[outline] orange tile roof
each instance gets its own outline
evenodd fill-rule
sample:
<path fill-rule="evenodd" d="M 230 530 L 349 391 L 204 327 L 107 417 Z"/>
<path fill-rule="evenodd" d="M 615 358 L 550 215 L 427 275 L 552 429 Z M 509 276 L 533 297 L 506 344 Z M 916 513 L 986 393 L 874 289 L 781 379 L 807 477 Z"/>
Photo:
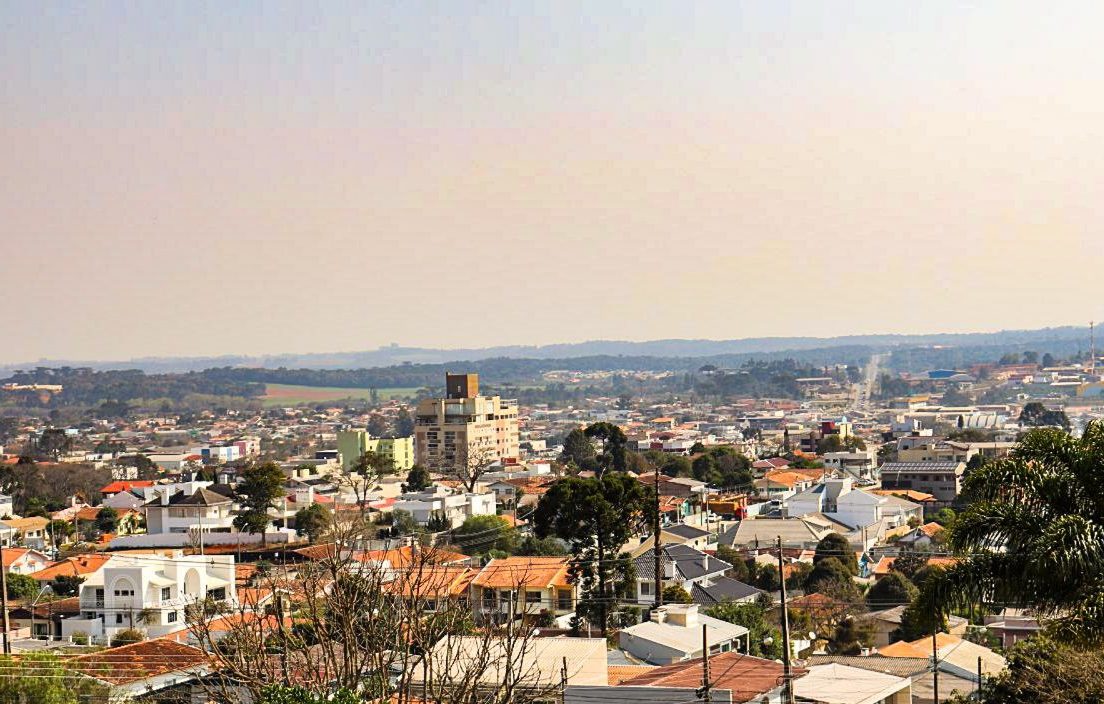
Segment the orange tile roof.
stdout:
<path fill-rule="evenodd" d="M 37 517 L 31 517 L 5 520 L 1 522 L 14 529 L 19 530 L 25 530 L 44 529 L 49 522 L 49 518 Z"/>
<path fill-rule="evenodd" d="M 616 686 L 629 679 L 645 674 L 655 668 L 651 666 L 620 665 L 609 665 L 607 670 L 608 674 L 608 684 L 611 686 Z"/>
<path fill-rule="evenodd" d="M 30 552 L 38 552 L 27 548 L 9 547 L 4 549 L 3 556 L 2 567 L 6 569 L 11 567 L 16 562 Z"/>
<path fill-rule="evenodd" d="M 711 672 L 715 673 L 711 684 L 714 688 L 732 690 L 732 701 L 749 701 L 778 687 L 783 671 L 782 664 L 732 651 L 710 657 Z M 702 685 L 702 658 L 695 658 L 668 665 L 651 668 L 642 674 L 619 682 L 621 686 L 678 687 L 696 689 Z M 802 668 L 793 668 L 793 674 L 799 676 L 807 672 Z"/>
<path fill-rule="evenodd" d="M 123 491 L 127 491 L 133 488 L 139 488 L 152 487 L 155 482 L 148 480 L 132 480 L 128 481 L 115 481 L 101 488 L 100 492 L 104 494 L 112 494 L 119 493 Z"/>
<path fill-rule="evenodd" d="M 808 477 L 794 471 L 787 470 L 783 471 L 774 471 L 766 473 L 763 479 L 792 488 L 797 484 L 803 482 L 808 481 Z"/>
<path fill-rule="evenodd" d="M 444 565 L 406 571 L 400 573 L 385 586 L 390 593 L 423 598 L 431 597 L 435 598 L 465 595 L 472 581 L 477 576 L 477 571 L 466 566 L 442 566 Z"/>
<path fill-rule="evenodd" d="M 932 645 L 930 636 L 926 636 L 910 642 L 898 641 L 878 650 L 878 655 L 886 657 L 913 657 L 930 658 Z M 941 632 L 935 635 L 936 649 L 941 652 L 946 648 L 956 645 L 963 640 L 959 637 Z"/>
<path fill-rule="evenodd" d="M 934 496 L 930 494 L 909 489 L 873 489 L 871 493 L 882 495 L 894 496 L 907 499 L 916 502 L 933 502 L 936 500 Z"/>
<path fill-rule="evenodd" d="M 166 639 L 154 639 L 75 657 L 70 662 L 74 668 L 96 679 L 115 685 L 120 685 L 172 672 L 191 670 L 211 663 L 211 657 L 202 650 Z"/>
<path fill-rule="evenodd" d="M 929 537 L 933 537 L 946 529 L 943 526 L 935 522 L 930 522 L 919 527 L 922 532 Z"/>
<path fill-rule="evenodd" d="M 361 562 L 370 561 L 381 562 L 388 561 L 393 568 L 409 566 L 415 564 L 420 561 L 424 564 L 441 564 L 465 563 L 470 560 L 470 556 L 436 547 L 420 547 L 416 549 L 410 546 L 406 546 L 396 549 L 359 552 L 353 558 Z"/>
<path fill-rule="evenodd" d="M 60 576 L 71 576 L 91 574 L 99 570 L 111 559 L 111 555 L 95 554 L 90 553 L 71 557 L 53 564 L 28 576 L 40 581 L 48 581 Z"/>
<path fill-rule="evenodd" d="M 892 571 L 894 562 L 896 561 L 896 557 L 883 556 L 875 566 L 873 573 L 875 575 L 885 575 Z M 928 557 L 926 565 L 938 566 L 946 568 L 954 565 L 958 562 L 957 558 L 951 557 Z"/>
<path fill-rule="evenodd" d="M 509 557 L 493 559 L 482 569 L 472 583 L 476 586 L 494 588 L 539 587 L 570 587 L 568 579 L 568 565 L 567 558 L 555 557 Z"/>

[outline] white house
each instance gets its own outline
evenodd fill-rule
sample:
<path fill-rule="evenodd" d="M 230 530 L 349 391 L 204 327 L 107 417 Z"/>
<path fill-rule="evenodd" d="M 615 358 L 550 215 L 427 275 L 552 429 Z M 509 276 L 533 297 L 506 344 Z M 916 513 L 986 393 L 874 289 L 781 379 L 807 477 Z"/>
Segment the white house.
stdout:
<path fill-rule="evenodd" d="M 10 547 L 4 550 L 2 568 L 6 572 L 10 574 L 19 574 L 26 575 L 46 568 L 51 563 L 46 555 L 34 549 Z"/>
<path fill-rule="evenodd" d="M 495 493 L 491 491 L 480 493 L 453 493 L 445 487 L 437 486 L 428 491 L 402 494 L 399 500 L 393 504 L 393 510 L 402 510 L 411 514 L 417 523 L 424 525 L 436 516 L 445 519 L 450 527 L 458 527 L 469 517 L 481 515 L 495 515 L 497 503 Z"/>
<path fill-rule="evenodd" d="M 146 513 L 147 530 L 148 534 L 189 534 L 192 530 L 215 533 L 233 533 L 233 501 L 226 486 L 220 484 L 214 489 L 203 487 L 189 493 L 177 490 L 175 485 L 169 485 L 154 492 L 154 497 L 143 506 Z"/>
<path fill-rule="evenodd" d="M 146 554 L 116 554 L 98 571 L 88 575 L 80 590 L 80 618 L 63 622 L 62 635 L 67 636 L 81 630 L 94 639 L 109 639 L 122 629 L 136 628 L 155 638 L 185 628 L 185 608 L 207 598 L 236 604 L 234 555 L 184 555 L 182 550 Z"/>
<path fill-rule="evenodd" d="M 657 665 L 664 665 L 703 656 L 703 626 L 711 652 L 721 653 L 735 650 L 747 652 L 747 638 L 749 633 L 748 628 L 700 614 L 696 604 L 664 605 L 653 610 L 650 620 L 622 630 L 619 634 L 619 644 L 621 648 L 640 660 Z"/>

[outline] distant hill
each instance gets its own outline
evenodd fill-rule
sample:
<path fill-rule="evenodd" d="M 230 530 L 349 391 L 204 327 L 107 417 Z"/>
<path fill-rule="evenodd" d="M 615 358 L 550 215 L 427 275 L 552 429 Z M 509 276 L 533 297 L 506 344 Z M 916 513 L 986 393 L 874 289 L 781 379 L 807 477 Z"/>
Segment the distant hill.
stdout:
<path fill-rule="evenodd" d="M 28 370 L 37 367 L 90 367 L 97 370 L 139 369 L 148 373 L 188 372 L 220 367 L 312 369 L 362 369 L 408 364 L 430 365 L 502 358 L 542 360 L 605 357 L 708 358 L 741 357 L 818 350 L 817 358 L 833 348 L 850 351 L 860 348 L 890 350 L 895 348 L 940 346 L 963 349 L 991 347 L 1025 349 L 1033 344 L 1060 345 L 1073 348 L 1080 344 L 1088 349 L 1088 327 L 1060 327 L 987 333 L 891 335 L 851 335 L 825 338 L 811 337 L 766 337 L 728 340 L 670 339 L 638 342 L 602 340 L 534 346 L 515 345 L 482 348 L 448 349 L 390 346 L 368 351 L 267 355 L 229 355 L 214 357 L 150 357 L 119 361 L 44 360 L 20 364 L 0 365 L 0 376 L 18 369 Z"/>

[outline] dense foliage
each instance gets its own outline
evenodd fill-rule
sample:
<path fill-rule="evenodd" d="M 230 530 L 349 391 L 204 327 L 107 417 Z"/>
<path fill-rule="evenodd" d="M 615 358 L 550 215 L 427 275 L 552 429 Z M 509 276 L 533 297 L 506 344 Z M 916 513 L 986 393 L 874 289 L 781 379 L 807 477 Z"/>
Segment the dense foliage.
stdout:
<path fill-rule="evenodd" d="M 973 471 L 965 481 L 963 495 L 970 503 L 956 515 L 948 545 L 963 558 L 923 586 L 921 599 L 929 610 L 963 607 L 978 603 L 1030 606 L 1049 620 L 1067 641 L 1082 643 L 1104 643 L 1104 484 L 1100 480 L 1104 466 L 1104 422 L 1094 420 L 1079 439 L 1056 428 L 1030 430 L 1007 458 L 992 461 Z"/>

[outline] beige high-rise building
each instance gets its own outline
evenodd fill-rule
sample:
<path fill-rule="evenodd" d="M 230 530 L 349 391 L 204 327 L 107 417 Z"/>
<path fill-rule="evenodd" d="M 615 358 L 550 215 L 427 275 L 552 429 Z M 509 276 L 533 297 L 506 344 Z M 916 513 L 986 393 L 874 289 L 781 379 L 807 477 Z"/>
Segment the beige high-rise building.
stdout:
<path fill-rule="evenodd" d="M 446 374 L 446 398 L 422 400 L 417 406 L 415 421 L 415 456 L 418 463 L 431 467 L 480 462 L 488 463 L 505 458 L 518 458 L 519 449 L 518 405 L 515 400 L 479 396 L 478 374 Z"/>

